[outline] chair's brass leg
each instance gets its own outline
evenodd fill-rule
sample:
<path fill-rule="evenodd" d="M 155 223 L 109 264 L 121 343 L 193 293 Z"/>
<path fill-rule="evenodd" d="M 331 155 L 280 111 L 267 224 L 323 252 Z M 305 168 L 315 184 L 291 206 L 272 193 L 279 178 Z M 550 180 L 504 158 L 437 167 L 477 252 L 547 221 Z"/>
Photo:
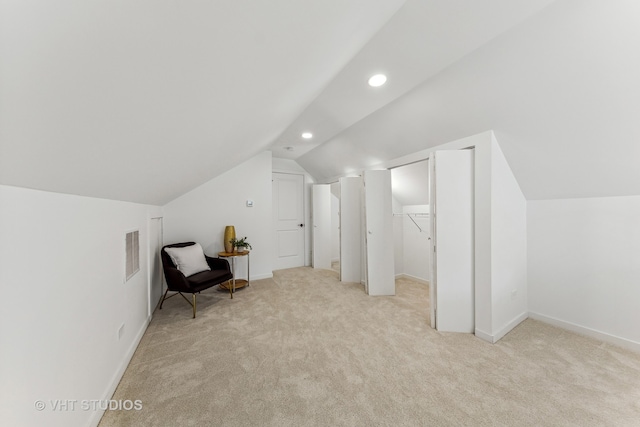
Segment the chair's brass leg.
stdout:
<path fill-rule="evenodd" d="M 192 294 L 193 302 L 193 318 L 196 318 L 196 294 L 194 293 Z"/>
<path fill-rule="evenodd" d="M 162 308 L 163 303 L 166 298 L 167 292 L 168 294 L 169 289 L 167 288 L 163 297 L 160 304 L 159 309 L 163 309 Z"/>
<path fill-rule="evenodd" d="M 231 281 L 229 279 L 228 284 L 228 286 L 230 294 L 230 298 L 233 299 L 233 294 Z"/>

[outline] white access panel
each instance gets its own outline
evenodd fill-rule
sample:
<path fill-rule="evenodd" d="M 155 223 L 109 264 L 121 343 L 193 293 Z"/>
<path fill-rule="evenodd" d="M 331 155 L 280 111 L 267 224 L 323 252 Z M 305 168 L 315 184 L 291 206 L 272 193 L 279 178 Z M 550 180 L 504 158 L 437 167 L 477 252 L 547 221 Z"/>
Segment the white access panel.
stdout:
<path fill-rule="evenodd" d="M 362 261 L 361 242 L 361 202 L 363 187 L 361 177 L 346 177 L 340 179 L 341 196 L 340 197 L 340 281 L 361 283 L 361 265 Z"/>
<path fill-rule="evenodd" d="M 313 268 L 326 269 L 331 269 L 331 193 L 329 184 L 315 184 L 312 188 L 313 235 Z"/>
<path fill-rule="evenodd" d="M 434 264 L 435 268 L 432 286 L 436 329 L 440 331 L 473 333 L 475 324 L 474 317 L 474 244 L 473 235 L 474 209 L 473 150 L 436 151 L 432 156 L 435 175 L 431 202 L 435 232 L 433 237 L 435 244 Z"/>
<path fill-rule="evenodd" d="M 395 295 L 393 219 L 391 195 L 391 172 L 387 170 L 364 171 L 364 191 L 366 254 L 366 287 L 368 295 Z"/>
<path fill-rule="evenodd" d="M 304 266 L 304 192 L 304 179 L 302 175 L 279 173 L 272 173 L 272 189 L 274 240 L 274 270 Z"/>

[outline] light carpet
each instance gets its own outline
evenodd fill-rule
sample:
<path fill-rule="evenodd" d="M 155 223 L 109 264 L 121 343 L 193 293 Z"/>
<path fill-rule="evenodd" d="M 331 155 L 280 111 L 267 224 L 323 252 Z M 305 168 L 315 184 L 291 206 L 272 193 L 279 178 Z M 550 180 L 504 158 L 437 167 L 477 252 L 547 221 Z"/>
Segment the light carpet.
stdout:
<path fill-rule="evenodd" d="M 640 355 L 629 351 L 532 320 L 526 320 L 496 344 L 489 344 L 471 335 L 435 332 L 428 324 L 428 285 L 399 278 L 396 297 L 368 297 L 360 284 L 341 284 L 335 271 L 304 268 L 274 271 L 274 279 L 255 281 L 232 298 L 212 288 L 198 296 L 198 317 L 192 320 L 190 307 L 179 297 L 166 301 L 162 310 L 157 310 L 112 399 L 141 400 L 141 411 L 107 411 L 99 426 L 555 426 L 640 426 Z"/>

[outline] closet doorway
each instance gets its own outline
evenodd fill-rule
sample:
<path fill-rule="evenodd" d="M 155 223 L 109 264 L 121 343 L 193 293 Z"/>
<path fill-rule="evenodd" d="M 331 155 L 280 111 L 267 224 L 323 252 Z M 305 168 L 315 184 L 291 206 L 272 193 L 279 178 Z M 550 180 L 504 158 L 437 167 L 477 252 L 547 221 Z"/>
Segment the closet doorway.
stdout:
<path fill-rule="evenodd" d="M 392 169 L 392 192 L 394 211 L 394 245 L 396 261 L 396 279 L 411 281 L 410 289 L 423 284 L 421 296 L 424 300 L 425 312 L 428 316 L 430 326 L 440 331 L 473 333 L 475 324 L 474 257 L 474 149 L 434 151 L 428 159 Z"/>
<path fill-rule="evenodd" d="M 429 250 L 430 228 L 429 219 L 430 211 L 429 200 L 430 196 L 429 187 L 429 164 L 427 160 L 391 169 L 394 224 L 395 272 L 397 276 L 405 276 L 425 283 L 429 281 L 430 275 L 430 261 Z"/>

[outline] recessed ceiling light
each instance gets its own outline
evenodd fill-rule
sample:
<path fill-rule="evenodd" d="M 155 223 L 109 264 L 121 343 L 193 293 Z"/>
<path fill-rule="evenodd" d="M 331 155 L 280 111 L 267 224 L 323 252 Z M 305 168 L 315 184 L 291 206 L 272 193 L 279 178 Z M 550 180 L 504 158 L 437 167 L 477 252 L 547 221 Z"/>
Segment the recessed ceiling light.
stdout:
<path fill-rule="evenodd" d="M 313 137 L 312 133 L 308 132 L 305 132 L 301 134 L 302 138 L 307 139 L 311 139 Z"/>
<path fill-rule="evenodd" d="M 373 76 L 368 80 L 368 84 L 373 87 L 377 87 L 381 86 L 386 83 L 387 77 L 383 74 L 377 74 Z"/>

